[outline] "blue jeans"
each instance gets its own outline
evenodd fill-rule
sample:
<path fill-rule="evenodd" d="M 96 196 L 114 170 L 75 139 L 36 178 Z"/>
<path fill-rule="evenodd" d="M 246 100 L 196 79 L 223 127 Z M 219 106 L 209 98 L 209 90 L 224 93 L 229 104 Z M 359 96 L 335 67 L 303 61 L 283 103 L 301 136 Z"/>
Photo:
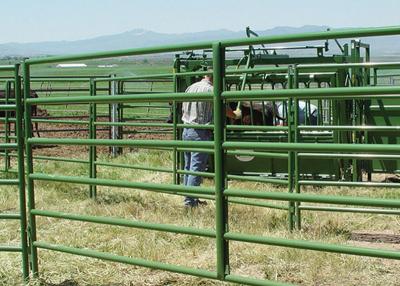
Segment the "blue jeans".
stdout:
<path fill-rule="evenodd" d="M 306 124 L 306 111 L 303 109 L 299 109 L 298 118 L 299 125 L 300 124 Z M 318 117 L 318 110 L 317 110 L 310 114 L 309 118 L 311 126 L 312 125 L 317 125 Z"/>
<path fill-rule="evenodd" d="M 185 152 L 184 155 L 185 162 L 184 169 L 187 171 L 198 172 L 202 172 L 206 170 L 208 158 L 208 153 L 192 152 Z M 211 134 L 210 130 L 197 129 L 189 128 L 184 128 L 182 138 L 186 141 L 209 141 L 211 138 Z M 185 174 L 184 177 L 184 186 L 200 186 L 202 180 L 201 176 Z M 191 206 L 195 206 L 198 202 L 198 198 L 189 197 L 185 197 L 185 205 Z"/>

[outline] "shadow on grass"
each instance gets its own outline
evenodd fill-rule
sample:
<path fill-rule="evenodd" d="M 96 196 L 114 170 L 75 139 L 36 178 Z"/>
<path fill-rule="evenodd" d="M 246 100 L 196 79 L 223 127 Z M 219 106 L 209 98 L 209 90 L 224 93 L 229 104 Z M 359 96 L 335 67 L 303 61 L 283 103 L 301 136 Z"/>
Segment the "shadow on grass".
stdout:
<path fill-rule="evenodd" d="M 79 286 L 79 283 L 73 280 L 66 280 L 60 283 L 50 283 L 43 281 L 41 281 L 40 285 L 43 286 Z"/>
<path fill-rule="evenodd" d="M 109 194 L 104 194 L 96 196 L 96 203 L 110 205 L 122 203 L 129 203 L 133 202 L 137 203 L 141 205 L 144 205 L 143 199 L 141 197 L 130 194 L 129 194 L 107 193 Z"/>
<path fill-rule="evenodd" d="M 79 284 L 77 281 L 68 279 L 60 283 L 50 283 L 45 281 L 41 281 L 40 286 L 81 286 L 84 284 Z M 88 286 L 122 286 L 122 284 L 115 283 L 103 284 L 86 284 L 86 283 L 83 285 Z"/>

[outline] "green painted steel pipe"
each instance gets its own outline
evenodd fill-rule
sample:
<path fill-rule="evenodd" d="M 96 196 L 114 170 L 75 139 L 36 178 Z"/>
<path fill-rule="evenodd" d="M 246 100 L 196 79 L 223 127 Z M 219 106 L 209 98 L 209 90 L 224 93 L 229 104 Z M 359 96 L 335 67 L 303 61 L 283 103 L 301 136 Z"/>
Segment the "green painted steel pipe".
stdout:
<path fill-rule="evenodd" d="M 20 181 L 19 179 L 0 179 L 0 185 L 19 185 Z"/>
<path fill-rule="evenodd" d="M 89 161 L 81 159 L 77 159 L 62 157 L 41 156 L 40 156 L 39 155 L 35 156 L 32 156 L 33 160 L 41 160 L 56 161 L 70 163 L 79 163 L 88 164 L 89 162 Z"/>
<path fill-rule="evenodd" d="M 278 179 L 271 178 L 267 178 L 251 176 L 233 175 L 228 175 L 230 174 L 226 175 L 227 179 L 254 182 L 266 183 L 284 185 L 288 185 L 288 180 Z"/>
<path fill-rule="evenodd" d="M 169 123 L 158 123 L 138 122 L 109 122 L 98 122 L 94 123 L 97 125 L 114 126 L 123 126 L 144 127 L 154 127 L 173 128 L 173 125 Z M 215 125 L 211 124 L 202 125 L 200 124 L 176 124 L 177 129 L 178 128 L 186 128 L 207 129 L 213 129 Z"/>
<path fill-rule="evenodd" d="M 249 130 L 250 131 L 254 130 L 259 131 L 288 131 L 288 127 L 286 126 L 267 126 L 249 125 L 227 125 L 226 128 L 228 130 L 232 130 L 245 131 Z"/>
<path fill-rule="evenodd" d="M 130 140 L 122 139 L 118 140 L 108 139 L 76 139 L 44 138 L 30 138 L 26 141 L 30 144 L 35 145 L 74 145 L 97 146 L 115 146 L 126 147 L 133 146 L 138 147 L 163 148 L 167 147 L 196 148 L 196 147 L 203 148 L 213 148 L 215 144 L 211 141 L 200 141 L 190 142 L 186 141 L 174 140 Z M 1 143 L 0 146 L 1 149 Z"/>
<path fill-rule="evenodd" d="M 229 69 L 225 71 L 225 74 L 228 75 L 236 74 L 253 73 L 287 73 L 288 68 L 286 67 L 260 67 L 256 68 L 249 68 L 233 69 Z"/>
<path fill-rule="evenodd" d="M 236 198 L 229 197 L 228 200 L 229 203 L 233 203 L 237 204 L 246 205 L 252 206 L 269 208 L 276 209 L 284 210 L 288 210 L 288 206 L 286 205 L 281 205 L 270 203 L 265 202 L 261 201 L 244 199 Z"/>
<path fill-rule="evenodd" d="M 298 153 L 298 157 L 305 158 L 350 158 L 366 160 L 382 159 L 389 160 L 396 160 L 400 159 L 400 155 L 396 155 L 390 154 L 391 155 L 379 154 L 360 154 L 342 153 L 338 153 L 334 154 L 330 153 Z"/>
<path fill-rule="evenodd" d="M 17 139 L 17 137 L 15 136 L 7 136 L 7 138 L 13 140 Z M 4 139 L 2 138 L 4 138 L 5 140 L 6 136 L 0 136 L 0 138 Z M 0 130 L 0 134 L 3 133 L 6 133 L 4 131 L 2 132 Z"/>
<path fill-rule="evenodd" d="M 396 132 L 400 131 L 400 126 L 343 126 L 324 126 L 320 125 L 322 126 L 299 126 L 298 129 L 301 130 L 331 130 L 350 131 L 392 131 Z"/>
<path fill-rule="evenodd" d="M 396 77 L 400 77 L 400 73 L 390 73 L 388 74 L 376 75 L 377 78 L 381 78 Z M 371 75 L 371 79 L 374 78 L 374 75 Z"/>
<path fill-rule="evenodd" d="M 131 169 L 135 169 L 149 171 L 166 172 L 171 173 L 174 171 L 173 170 L 169 168 L 153 167 L 136 165 L 126 164 L 116 163 L 112 163 L 96 161 L 93 163 L 98 166 L 111 167 L 126 168 Z"/>
<path fill-rule="evenodd" d="M 349 63 L 327 64 L 301 64 L 297 65 L 297 68 L 302 71 L 309 70 L 314 71 L 312 70 L 321 69 L 344 69 L 357 67 L 374 68 L 400 68 L 400 62 L 365 62 L 361 63 Z"/>
<path fill-rule="evenodd" d="M 33 160 L 40 160 L 57 161 L 71 163 L 90 163 L 86 160 L 76 159 L 74 159 L 63 157 L 56 157 L 46 156 L 36 155 L 38 156 L 33 156 Z M 16 154 L 9 154 L 10 157 L 18 157 L 18 155 Z M 0 156 L 2 156 L 5 154 L 1 152 L 0 151 Z"/>
<path fill-rule="evenodd" d="M 197 171 L 193 171 L 181 170 L 179 169 L 175 171 L 179 174 L 184 174 L 198 176 L 210 178 L 213 178 L 215 176 L 214 173 L 203 172 Z"/>
<path fill-rule="evenodd" d="M 354 213 L 364 213 L 375 214 L 396 215 L 400 215 L 400 210 L 374 209 L 376 208 L 359 208 L 339 207 L 332 207 L 316 206 L 306 205 L 302 205 L 301 204 L 300 209 L 304 210 L 313 211 L 336 212 L 340 212 L 347 213 L 345 212 Z"/>
<path fill-rule="evenodd" d="M 205 71 L 196 71 L 194 72 L 187 72 L 173 73 L 153 74 L 138 75 L 130 76 L 125 76 L 110 78 L 102 78 L 98 79 L 98 78 L 93 79 L 97 82 L 114 81 L 123 81 L 135 79 L 152 79 L 167 78 L 171 78 L 171 83 L 174 76 L 179 77 L 187 77 L 200 76 L 209 75 L 213 72 Z"/>
<path fill-rule="evenodd" d="M 235 151 L 229 150 L 225 153 L 227 153 L 227 155 L 236 156 L 251 156 L 263 158 L 277 158 L 286 159 L 289 157 L 287 153 L 283 153 L 267 152 L 262 152 L 244 151 Z"/>
<path fill-rule="evenodd" d="M 37 277 L 39 269 L 38 266 L 38 256 L 37 249 L 32 243 L 37 240 L 36 225 L 36 221 L 35 216 L 30 214 L 30 210 L 35 208 L 35 194 L 33 181 L 26 176 L 27 207 L 27 212 L 29 216 L 28 227 L 29 225 L 29 237 L 28 237 L 30 246 L 29 250 L 30 254 L 29 259 L 30 267 L 33 277 Z M 23 83 L 24 97 L 23 95 L 24 110 L 30 110 L 30 107 L 27 103 L 27 99 L 30 98 L 30 92 L 31 88 L 30 83 L 30 69 L 28 65 L 24 62 L 22 65 L 23 79 L 24 79 Z M 33 161 L 32 157 L 33 155 L 32 146 L 27 143 L 27 140 L 23 140 L 25 149 L 26 157 L 26 172 L 29 176 L 29 174 L 33 173 Z M 20 130 L 24 130 L 24 138 L 26 139 L 32 136 L 32 124 L 24 124 L 24 128 Z M 24 123 L 31 122 L 31 112 L 24 112 Z M 23 152 L 22 148 L 19 149 Z"/>
<path fill-rule="evenodd" d="M 322 243 L 314 241 L 309 241 L 289 239 L 276 238 L 243 234 L 229 232 L 225 234 L 225 238 L 231 240 L 252 243 L 262 244 L 293 248 L 335 253 L 382 258 L 400 260 L 400 252 L 396 250 L 388 250 L 368 248 L 362 247 L 358 247 L 343 245 L 332 244 Z"/>
<path fill-rule="evenodd" d="M 122 107 L 127 108 L 145 108 L 150 110 L 151 109 L 169 109 L 170 107 L 170 105 L 166 103 L 162 104 L 151 103 L 147 103 L 143 102 L 145 103 L 126 104 L 122 104 Z M 158 94 L 163 92 L 150 92 L 152 93 L 147 93 L 150 94 Z M 142 91 L 139 91 L 137 94 L 142 94 Z M 129 94 L 136 94 L 136 93 L 129 92 Z"/>
<path fill-rule="evenodd" d="M 175 149 L 178 151 L 186 151 L 195 152 L 206 153 L 213 154 L 214 152 L 213 148 L 212 150 L 203 148 L 181 148 L 179 147 Z"/>
<path fill-rule="evenodd" d="M 15 127 L 14 125 L 16 141 L 19 147 L 16 152 L 17 158 L 17 172 L 19 204 L 20 231 L 22 267 L 23 278 L 25 282 L 27 282 L 30 274 L 29 263 L 29 256 L 28 237 L 26 196 L 25 173 L 24 148 L 23 117 L 23 105 L 21 85 L 20 65 L 16 63 L 14 71 L 14 83 L 15 103 L 16 107 L 15 114 Z"/>
<path fill-rule="evenodd" d="M 0 151 L 1 149 L 4 150 L 12 150 L 12 149 L 16 150 L 18 148 L 18 144 L 16 143 L 0 143 Z"/>
<path fill-rule="evenodd" d="M 222 101 L 221 95 L 223 90 L 224 63 L 225 59 L 224 56 L 225 52 L 221 47 L 220 43 L 216 43 L 212 45 L 213 57 L 213 75 L 214 81 L 213 86 L 213 103 L 214 125 L 213 131 L 214 135 L 214 187 L 216 211 L 215 210 L 216 244 L 216 259 L 217 277 L 222 280 L 223 280 L 226 274 L 229 274 L 229 252 L 228 243 L 224 238 L 224 234 L 226 230 L 228 218 L 227 219 L 228 212 L 227 201 L 224 195 L 225 183 L 224 152 L 222 146 L 224 139 L 224 128 L 226 124 L 225 119 L 225 107 Z"/>
<path fill-rule="evenodd" d="M 30 98 L 26 100 L 27 105 L 60 104 L 68 104 L 75 103 L 73 104 L 92 103 L 101 104 L 105 103 L 128 102 L 133 102 L 137 101 L 142 102 L 152 102 L 154 101 L 159 102 L 163 101 L 168 102 L 172 100 L 183 101 L 212 101 L 212 93 L 208 92 L 203 92 L 201 93 L 159 93 L 150 95 L 148 94 L 130 94 L 109 96 L 109 95 L 84 96 L 64 97 L 59 97 L 53 98 L 49 97 L 43 98 Z"/>
<path fill-rule="evenodd" d="M 30 76 L 30 79 L 43 78 L 49 79 L 68 78 L 86 79 L 91 80 L 89 79 L 93 78 L 93 74 L 88 74 L 82 75 L 76 74 L 78 75 L 52 75 L 34 76 Z M 97 75 L 95 76 L 99 78 L 103 77 L 108 78 L 111 76 L 109 75 Z"/>
<path fill-rule="evenodd" d="M 133 130 L 129 131 L 124 131 L 123 134 L 162 134 L 164 135 L 169 134 L 173 134 L 173 131 L 171 130 L 147 130 L 149 131 L 143 130 Z"/>
<path fill-rule="evenodd" d="M 297 183 L 300 185 L 327 186 L 336 186 L 341 187 L 339 186 L 358 187 L 367 187 L 384 188 L 382 187 L 389 188 L 400 188 L 400 183 L 395 183 L 367 182 L 363 182 L 335 181 L 330 181 L 308 180 L 301 180 Z"/>
<path fill-rule="evenodd" d="M 66 124 L 83 125 L 88 125 L 89 123 L 89 121 L 77 120 L 59 120 L 45 119 L 41 119 L 33 118 L 31 121 L 31 122 L 36 123 L 40 123 L 57 124 Z"/>
<path fill-rule="evenodd" d="M 400 87 L 394 86 L 388 87 L 354 87 L 350 88 L 346 87 L 338 87 L 326 89 L 289 89 L 261 90 L 239 91 L 226 91 L 221 94 L 223 98 L 230 101 L 246 99 L 247 100 L 276 100 L 292 98 L 297 99 L 358 99 L 363 100 L 369 98 L 399 98 L 400 91 Z"/>
<path fill-rule="evenodd" d="M 97 104 L 93 103 L 89 103 L 89 117 L 88 134 L 90 140 L 96 140 L 97 134 L 96 125 L 94 125 L 94 122 L 97 121 Z M 97 177 L 97 167 L 94 163 L 95 160 L 97 160 L 97 149 L 95 145 L 91 145 L 89 148 L 89 155 L 88 153 L 89 161 L 89 167 L 88 171 L 89 173 L 89 177 L 92 179 Z M 95 97 L 97 94 L 97 84 L 92 78 L 89 83 L 90 87 L 90 97 Z M 89 198 L 96 198 L 97 192 L 97 185 L 89 185 Z"/>
<path fill-rule="evenodd" d="M 13 71 L 15 70 L 15 66 L 13 65 L 0 65 L 0 70 L 3 71 Z"/>
<path fill-rule="evenodd" d="M 176 124 L 176 127 L 181 129 L 183 128 L 187 128 L 204 129 L 209 129 L 211 130 L 215 128 L 214 124 L 202 124 L 204 125 L 198 124 Z"/>
<path fill-rule="evenodd" d="M 178 193 L 187 192 L 195 194 L 204 194 L 213 195 L 214 193 L 214 188 L 199 187 L 195 187 L 175 185 L 171 185 L 152 183 L 133 182 L 122 180 L 101 179 L 97 178 L 74 177 L 72 176 L 50 175 L 39 173 L 34 173 L 29 175 L 28 174 L 28 178 L 34 180 L 60 182 L 82 184 L 98 186 L 118 187 L 138 189 L 148 190 L 155 191 L 163 191 L 174 192 Z"/>
<path fill-rule="evenodd" d="M 154 54 L 161 53 L 182 51 L 189 50 L 197 50 L 206 49 L 211 47 L 211 42 L 199 42 L 201 43 L 186 44 L 168 45 L 156 47 L 142 48 L 128 49 L 111 51 L 90 53 L 79 54 L 75 55 L 63 56 L 55 56 L 43 58 L 29 59 L 25 61 L 28 65 L 42 64 L 49 63 L 61 62 L 74 61 L 94 59 L 127 56 L 131 56 L 149 54 Z"/>
<path fill-rule="evenodd" d="M 239 39 L 225 40 L 221 41 L 221 45 L 225 47 L 242 46 L 254 45 L 261 44 L 265 44 L 284 43 L 304 41 L 312 41 L 332 39 L 339 39 L 344 38 L 381 36 L 398 35 L 400 34 L 400 26 L 391 26 L 387 27 L 364 28 L 358 29 L 346 29 L 334 30 L 319 32 L 305 33 L 291 34 L 272 36 L 268 36 L 248 38 Z"/>
<path fill-rule="evenodd" d="M 0 104 L 0 110 L 5 111 L 13 111 L 17 109 L 15 108 L 17 108 L 15 104 Z"/>
<path fill-rule="evenodd" d="M 19 220 L 21 219 L 21 215 L 20 214 L 6 213 L 0 213 L 0 219 L 4 219 L 11 220 L 17 219 Z"/>
<path fill-rule="evenodd" d="M 81 215 L 79 214 L 59 212 L 55 211 L 33 209 L 31 213 L 37 216 L 41 216 L 86 222 L 96 223 L 116 226 L 131 227 L 135 228 L 167 232 L 199 236 L 213 238 L 215 238 L 215 231 L 210 229 L 201 229 L 190 227 L 185 227 L 168 224 L 149 223 L 147 222 L 133 220 L 100 216 Z"/>
<path fill-rule="evenodd" d="M 385 108 L 385 112 L 390 113 L 388 112 L 395 111 L 399 111 L 400 109 L 400 105 L 387 105 L 383 108 Z M 373 112 L 376 111 L 374 112 L 379 111 L 377 112 L 381 111 L 381 107 L 378 105 L 370 105 L 369 110 Z"/>
<path fill-rule="evenodd" d="M 93 124 L 101 126 L 123 126 L 144 127 L 154 127 L 169 128 L 173 129 L 173 125 L 169 123 L 161 123 L 141 122 L 96 122 Z M 186 128 L 207 129 L 213 129 L 215 125 L 211 124 L 204 125 L 190 124 L 176 124 L 177 129 L 178 128 Z"/>
<path fill-rule="evenodd" d="M 34 246 L 38 248 L 50 250 L 93 258 L 96 258 L 107 261 L 118 262 L 133 265 L 173 272 L 207 278 L 212 279 L 216 279 L 216 273 L 205 270 L 202 270 L 190 268 L 158 262 L 135 258 L 123 256 L 86 249 L 77 248 L 60 245 L 51 244 L 39 241 L 34 242 Z"/>
<path fill-rule="evenodd" d="M 41 77 L 37 78 L 35 77 L 31 77 L 30 80 L 32 82 L 72 82 L 78 82 L 87 83 L 90 81 L 91 77 L 73 78 L 53 78 Z M 53 91 L 53 87 L 49 87 L 48 91 Z"/>
<path fill-rule="evenodd" d="M 136 79 L 152 79 L 174 77 L 172 76 L 181 77 L 186 77 L 201 76 L 210 75 L 213 73 L 210 71 L 196 71 L 194 72 L 184 72 L 174 73 L 152 74 L 141 75 L 129 76 L 124 76 L 112 78 L 97 78 L 93 79 L 97 82 L 116 81 L 122 81 Z M 242 69 L 226 70 L 226 74 L 232 74 L 253 73 L 262 73 L 281 72 L 283 73 L 287 71 L 287 67 L 266 67 L 262 68 L 254 68 Z"/>
<path fill-rule="evenodd" d="M 345 143 L 341 144 L 319 143 L 288 143 L 284 142 L 274 143 L 250 142 L 237 142 L 232 141 L 223 143 L 223 148 L 228 150 L 231 149 L 244 149 L 261 150 L 259 149 L 278 151 L 286 151 L 309 152 L 307 151 L 316 152 L 350 152 L 363 153 L 367 152 L 374 153 L 400 153 L 400 146 L 395 144 L 349 144 Z"/>
<path fill-rule="evenodd" d="M 0 245 L 0 252 L 22 252 L 22 248 L 18 246 L 12 246 L 4 245 Z"/>
<path fill-rule="evenodd" d="M 290 201 L 307 202 L 329 204 L 351 205 L 355 205 L 377 207 L 400 208 L 400 200 L 392 199 L 378 199 L 363 197 L 342 196 L 324 195 L 301 194 L 297 193 L 266 192 L 259 192 L 235 189 L 229 189 L 224 191 L 225 196 L 249 198 L 264 199 Z"/>
<path fill-rule="evenodd" d="M 4 143 L 10 143 L 10 138 L 9 140 L 10 133 L 9 114 L 10 116 L 9 112 L 5 111 L 4 113 L 5 117 L 4 126 Z M 5 98 L 5 104 L 6 106 L 10 104 L 9 99 L 12 88 L 12 82 L 8 80 L 5 84 L 5 88 L 4 92 Z M 4 168 L 7 172 L 10 166 L 10 159 L 8 150 L 4 150 L 5 155 L 4 162 L 5 163 Z"/>
<path fill-rule="evenodd" d="M 8 169 L 7 171 L 5 170 L 0 170 L 1 173 L 9 173 L 18 174 L 18 171 L 14 169 Z"/>
<path fill-rule="evenodd" d="M 8 122 L 16 122 L 16 119 L 14 118 L 10 118 L 9 117 Z M 0 122 L 5 122 L 6 119 L 3 117 L 1 117 L 0 120 Z"/>

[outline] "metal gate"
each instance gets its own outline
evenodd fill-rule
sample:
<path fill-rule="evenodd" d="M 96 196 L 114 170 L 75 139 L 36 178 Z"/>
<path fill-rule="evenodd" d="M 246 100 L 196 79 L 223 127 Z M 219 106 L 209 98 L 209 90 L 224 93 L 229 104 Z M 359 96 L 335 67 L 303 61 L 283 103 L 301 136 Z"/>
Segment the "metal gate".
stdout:
<path fill-rule="evenodd" d="M 2 241 L 0 247 L 0 252 L 14 252 L 21 253 L 23 278 L 27 281 L 29 274 L 27 236 L 26 205 L 24 175 L 24 148 L 22 116 L 23 112 L 21 94 L 21 78 L 19 74 L 19 65 L 14 65 L 0 66 L 0 72 L 7 75 L 1 78 L 4 82 L 4 97 L 0 99 L 0 120 L 2 127 L 0 148 L 3 161 L 4 167 L 0 181 L 0 186 L 13 186 L 18 188 L 17 192 L 19 205 L 13 206 L 12 210 L 3 210 L 0 205 L 0 220 L 15 220 L 19 221 L 20 229 L 20 242 L 17 246 L 10 243 Z"/>

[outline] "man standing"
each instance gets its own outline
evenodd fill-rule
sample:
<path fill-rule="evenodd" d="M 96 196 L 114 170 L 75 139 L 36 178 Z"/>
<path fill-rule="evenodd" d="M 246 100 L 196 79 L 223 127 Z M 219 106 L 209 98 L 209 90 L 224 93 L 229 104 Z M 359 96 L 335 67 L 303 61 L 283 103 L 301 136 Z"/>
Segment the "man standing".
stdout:
<path fill-rule="evenodd" d="M 199 125 L 211 124 L 213 115 L 212 113 L 213 107 L 211 102 L 207 101 L 208 102 L 183 102 L 182 107 L 182 120 L 184 124 Z M 185 161 L 185 165 L 184 167 L 186 171 L 197 172 L 202 172 L 206 170 L 208 158 L 208 154 L 199 152 L 185 152 L 184 157 Z M 211 140 L 212 134 L 211 130 L 209 129 L 184 128 L 182 138 L 188 141 L 207 141 Z M 205 76 L 202 80 L 191 85 L 186 89 L 185 93 L 209 92 L 213 92 L 212 80 L 212 76 Z M 197 175 L 185 174 L 184 177 L 184 185 L 189 186 L 199 186 L 202 181 L 202 177 Z M 186 196 L 184 200 L 184 205 L 187 207 L 197 207 L 201 203 L 198 198 Z M 226 113 L 228 117 L 236 119 L 241 118 L 241 110 L 232 111 L 228 106 Z"/>

